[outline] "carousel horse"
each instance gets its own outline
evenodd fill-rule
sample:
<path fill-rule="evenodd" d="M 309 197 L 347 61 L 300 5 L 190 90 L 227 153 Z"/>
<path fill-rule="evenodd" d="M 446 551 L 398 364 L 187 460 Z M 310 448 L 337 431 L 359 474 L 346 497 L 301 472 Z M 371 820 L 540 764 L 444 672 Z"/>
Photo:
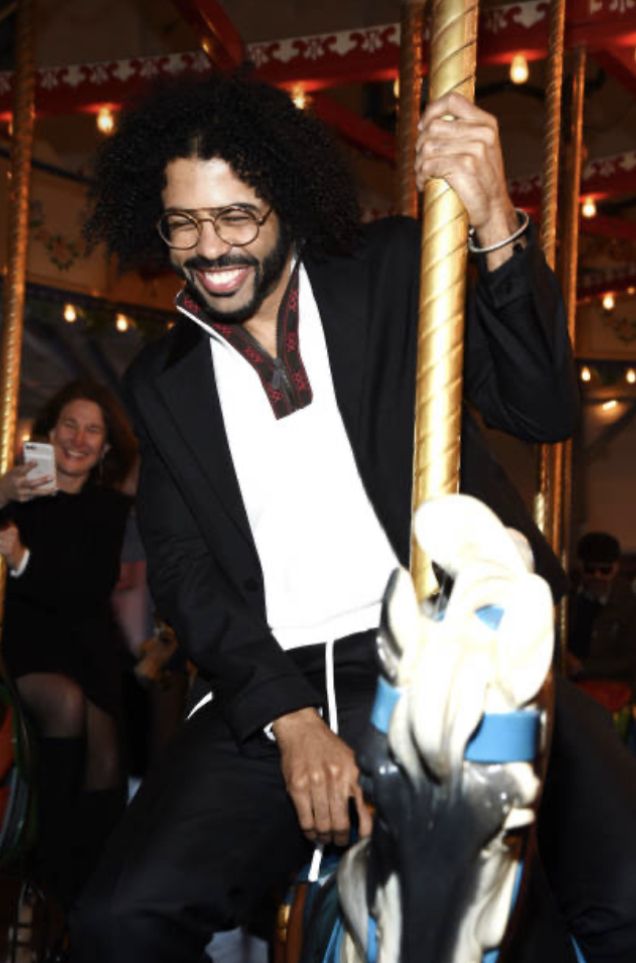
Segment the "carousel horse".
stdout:
<path fill-rule="evenodd" d="M 544 693 L 553 651 L 553 606 L 549 586 L 532 572 L 532 555 L 523 537 L 506 529 L 486 505 L 468 496 L 454 495 L 428 501 L 416 512 L 414 533 L 438 575 L 440 593 L 419 605 L 408 572 L 397 570 L 388 586 L 378 644 L 379 677 L 377 694 L 366 737 L 358 757 L 364 791 L 375 810 L 373 834 L 348 849 L 335 872 L 323 874 L 308 903 L 304 963 L 495 963 L 519 886 L 527 837 L 539 799 L 548 720 Z"/>

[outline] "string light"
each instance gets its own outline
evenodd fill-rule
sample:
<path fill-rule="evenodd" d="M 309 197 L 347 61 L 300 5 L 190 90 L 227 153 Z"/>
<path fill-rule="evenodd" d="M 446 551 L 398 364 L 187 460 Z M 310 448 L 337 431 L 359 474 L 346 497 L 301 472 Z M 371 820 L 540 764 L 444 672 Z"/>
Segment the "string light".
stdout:
<path fill-rule="evenodd" d="M 77 321 L 77 311 L 74 305 L 70 303 L 66 303 L 64 306 L 63 313 L 64 320 L 68 323 L 73 323 Z"/>
<path fill-rule="evenodd" d="M 609 312 L 613 310 L 615 306 L 615 297 L 612 292 L 608 292 L 603 295 L 602 301 L 602 305 L 605 310 Z"/>
<path fill-rule="evenodd" d="M 126 315 L 122 313 L 117 313 L 115 320 L 115 326 L 118 331 L 123 332 L 127 331 L 130 326 L 130 322 Z"/>
<path fill-rule="evenodd" d="M 615 399 L 610 399 L 601 405 L 603 411 L 609 411 L 615 409 L 619 402 Z"/>
<path fill-rule="evenodd" d="M 115 117 L 110 107 L 104 106 L 98 111 L 96 122 L 98 128 L 103 134 L 108 135 L 114 132 L 115 126 Z"/>
<path fill-rule="evenodd" d="M 591 371 L 589 367 L 585 365 L 581 369 L 580 373 L 580 377 L 581 381 L 586 382 L 590 382 L 592 377 Z"/>
<path fill-rule="evenodd" d="M 524 84 L 528 80 L 529 74 L 529 67 L 526 57 L 521 53 L 517 53 L 513 58 L 510 64 L 509 75 L 511 82 L 518 85 Z"/>
<path fill-rule="evenodd" d="M 307 97 L 304 89 L 301 85 L 297 85 L 294 89 L 292 95 L 292 100 L 296 107 L 300 110 L 304 110 L 307 105 Z"/>
<path fill-rule="evenodd" d="M 584 200 L 581 206 L 581 212 L 582 216 L 588 219 L 595 217 L 597 213 L 596 205 L 593 197 L 588 196 Z"/>
<path fill-rule="evenodd" d="M 630 286 L 626 289 L 626 293 L 633 296 L 636 292 L 636 288 L 632 286 Z"/>
<path fill-rule="evenodd" d="M 628 368 L 625 373 L 625 380 L 630 384 L 636 383 L 636 371 L 632 368 Z"/>

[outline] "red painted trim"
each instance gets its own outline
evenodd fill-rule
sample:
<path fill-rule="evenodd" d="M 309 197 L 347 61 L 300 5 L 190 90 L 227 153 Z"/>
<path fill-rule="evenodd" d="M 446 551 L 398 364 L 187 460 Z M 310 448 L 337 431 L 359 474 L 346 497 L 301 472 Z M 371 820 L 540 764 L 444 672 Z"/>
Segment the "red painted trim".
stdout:
<path fill-rule="evenodd" d="M 327 125 L 337 130 L 341 137 L 346 141 L 361 149 L 370 151 L 377 156 L 391 162 L 395 162 L 395 137 L 372 122 L 364 119 L 326 95 L 319 93 L 314 93 L 311 98 L 311 105 L 316 115 Z"/>
<path fill-rule="evenodd" d="M 230 69 L 239 65 L 245 59 L 246 49 L 242 38 L 222 6 L 215 0 L 173 0 L 174 4 L 193 29 L 201 45 L 211 62 L 222 69 Z"/>
<path fill-rule="evenodd" d="M 582 217 L 580 221 L 580 229 L 582 233 L 611 238 L 623 239 L 636 241 L 636 222 L 608 216 L 598 215 L 593 218 L 588 219 Z"/>

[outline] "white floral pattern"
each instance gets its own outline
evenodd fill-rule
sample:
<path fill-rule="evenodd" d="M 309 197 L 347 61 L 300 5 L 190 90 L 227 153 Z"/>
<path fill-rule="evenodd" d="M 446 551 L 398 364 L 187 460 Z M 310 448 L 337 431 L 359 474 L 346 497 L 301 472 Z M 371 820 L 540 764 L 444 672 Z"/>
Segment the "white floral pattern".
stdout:
<path fill-rule="evenodd" d="M 104 84 L 110 79 L 108 70 L 106 65 L 102 63 L 99 63 L 92 65 L 88 72 L 88 79 L 90 84 Z"/>
<path fill-rule="evenodd" d="M 40 84 L 43 89 L 48 90 L 52 90 L 59 86 L 58 71 L 52 69 L 42 71 L 40 78 Z M 0 81 L 0 90 L 2 90 L 1 83 Z"/>

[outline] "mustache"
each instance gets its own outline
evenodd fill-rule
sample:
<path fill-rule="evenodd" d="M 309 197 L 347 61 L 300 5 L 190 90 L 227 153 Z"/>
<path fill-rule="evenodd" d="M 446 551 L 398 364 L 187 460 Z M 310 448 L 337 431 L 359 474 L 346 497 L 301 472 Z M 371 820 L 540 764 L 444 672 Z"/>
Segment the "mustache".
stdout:
<path fill-rule="evenodd" d="M 215 259 L 208 259 L 200 255 L 190 258 L 183 263 L 183 268 L 195 271 L 203 271 L 217 269 L 226 269 L 235 267 L 252 266 L 258 266 L 258 260 L 254 257 L 246 253 L 241 254 L 225 254 Z"/>

